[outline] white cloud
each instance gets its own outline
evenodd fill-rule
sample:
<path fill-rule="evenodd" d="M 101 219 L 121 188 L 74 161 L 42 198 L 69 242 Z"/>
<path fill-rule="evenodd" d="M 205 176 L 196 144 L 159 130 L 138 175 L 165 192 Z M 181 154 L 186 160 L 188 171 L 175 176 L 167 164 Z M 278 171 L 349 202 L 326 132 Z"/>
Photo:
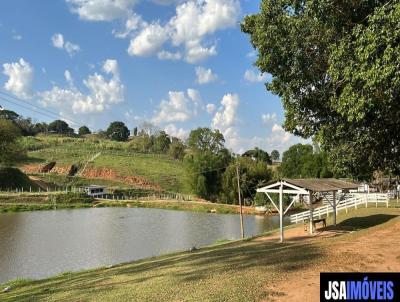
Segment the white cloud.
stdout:
<path fill-rule="evenodd" d="M 197 63 L 209 57 L 217 54 L 216 44 L 203 41 L 209 36 L 216 32 L 236 25 L 240 11 L 240 4 L 238 0 L 189 0 L 177 5 L 176 10 L 176 14 L 167 22 L 163 25 L 159 25 L 159 21 L 149 23 L 142 21 L 134 21 L 134 30 L 125 23 L 125 31 L 117 35 L 120 37 L 125 37 L 133 33 L 128 50 L 128 53 L 133 56 L 149 56 L 157 53 L 160 59 L 183 59 L 192 64 Z M 182 47 L 184 54 L 179 56 L 172 56 L 167 53 L 163 52 L 163 45 L 168 42 L 175 47 Z M 136 33 L 131 32 L 137 29 Z M 182 52 L 179 51 L 174 54 Z"/>
<path fill-rule="evenodd" d="M 168 135 L 179 138 L 179 139 L 184 140 L 188 137 L 189 131 L 185 130 L 182 128 L 177 128 L 176 125 L 172 124 L 169 124 L 165 126 L 164 130 Z"/>
<path fill-rule="evenodd" d="M 211 125 L 215 129 L 219 129 L 224 136 L 226 142 L 227 148 L 237 149 L 238 145 L 239 135 L 239 131 L 237 127 L 238 119 L 236 115 L 240 100 L 238 94 L 225 94 L 221 101 L 221 106 L 214 116 Z"/>
<path fill-rule="evenodd" d="M 136 31 L 142 27 L 146 24 L 143 20 L 141 16 L 135 13 L 131 12 L 128 18 L 126 19 L 125 24 L 125 29 L 121 32 L 114 30 L 112 32 L 116 38 L 125 38 L 131 34 L 131 33 Z"/>
<path fill-rule="evenodd" d="M 131 40 L 128 50 L 128 54 L 132 55 L 141 56 L 149 56 L 154 54 L 158 52 L 163 44 L 168 38 L 166 30 L 157 23 L 151 23 L 153 24 L 146 25 L 135 38 Z"/>
<path fill-rule="evenodd" d="M 80 46 L 76 44 L 74 44 L 69 41 L 65 41 L 63 35 L 59 33 L 57 33 L 53 35 L 51 39 L 53 46 L 59 49 L 63 49 L 71 56 L 80 51 Z"/>
<path fill-rule="evenodd" d="M 261 117 L 263 124 L 267 124 L 272 122 L 276 122 L 277 120 L 277 114 L 275 113 L 269 113 L 265 114 L 262 114 Z"/>
<path fill-rule="evenodd" d="M 64 45 L 64 39 L 62 34 L 58 33 L 57 33 L 53 35 L 51 39 L 52 41 L 53 46 L 60 49 L 63 49 Z"/>
<path fill-rule="evenodd" d="M 196 67 L 195 71 L 196 73 L 197 80 L 195 81 L 200 84 L 204 84 L 212 82 L 216 80 L 217 80 L 218 76 L 212 72 L 211 68 L 205 69 L 207 68 L 201 67 Z"/>
<path fill-rule="evenodd" d="M 71 5 L 71 11 L 79 15 L 80 19 L 91 21 L 111 21 L 126 16 L 132 8 L 137 1 L 135 0 L 65 0 Z"/>
<path fill-rule="evenodd" d="M 158 51 L 157 57 L 161 60 L 179 60 L 183 57 L 182 56 L 180 52 L 176 52 L 174 53 L 163 50 L 159 52 Z"/>
<path fill-rule="evenodd" d="M 182 91 L 170 91 L 168 94 L 168 100 L 163 100 L 160 102 L 159 109 L 155 116 L 153 117 L 152 122 L 158 125 L 163 123 L 184 122 L 190 120 L 194 116 L 198 115 L 198 111 L 202 106 L 202 100 L 200 94 L 197 90 L 189 88 L 186 92 Z"/>
<path fill-rule="evenodd" d="M 284 131 L 281 125 L 279 125 L 275 123 L 275 125 L 274 123 L 271 130 L 274 134 L 274 132 L 284 132 Z"/>
<path fill-rule="evenodd" d="M 102 112 L 112 106 L 120 103 L 124 101 L 124 86 L 121 82 L 119 76 L 118 64 L 116 60 L 109 60 L 111 59 L 105 61 L 102 68 L 105 73 L 111 75 L 111 78 L 108 80 L 102 75 L 95 73 L 83 81 L 83 83 L 90 93 L 86 94 L 78 90 L 73 84 L 72 76 L 68 70 L 65 73 L 65 77 L 70 87 L 68 89 L 64 89 L 54 85 L 51 90 L 42 92 L 39 94 L 42 99 L 41 103 L 45 106 L 55 107 L 68 113 L 77 114 L 83 114 L 97 112 Z"/>
<path fill-rule="evenodd" d="M 31 98 L 31 89 L 33 77 L 34 70 L 32 66 L 21 57 L 18 62 L 8 63 L 3 64 L 3 72 L 8 78 L 7 82 L 4 85 L 4 89 L 12 93 L 18 97 L 23 99 L 27 99 Z"/>
<path fill-rule="evenodd" d="M 255 83 L 260 82 L 265 82 L 267 79 L 267 74 L 263 74 L 254 72 L 255 71 L 248 69 L 250 70 L 246 70 L 244 75 L 244 79 L 249 82 Z"/>
<path fill-rule="evenodd" d="M 168 94 L 169 97 L 168 100 L 162 100 L 159 106 L 159 111 L 157 115 L 153 118 L 153 122 L 156 124 L 175 122 L 183 122 L 189 120 L 191 116 L 191 112 L 188 106 L 189 101 L 186 97 L 184 92 L 180 91 L 170 91 Z"/>
<path fill-rule="evenodd" d="M 68 84 L 72 87 L 74 86 L 74 82 L 71 74 L 69 70 L 65 70 L 64 75 L 65 78 Z"/>
<path fill-rule="evenodd" d="M 212 114 L 216 109 L 216 108 L 215 104 L 209 103 L 211 104 L 208 104 L 206 105 L 206 109 L 209 114 Z"/>
<path fill-rule="evenodd" d="M 219 129 L 222 131 L 230 127 L 235 123 L 236 119 L 236 112 L 240 102 L 238 94 L 227 94 L 222 97 L 221 103 L 222 107 L 217 111 L 212 121 L 212 127 Z"/>

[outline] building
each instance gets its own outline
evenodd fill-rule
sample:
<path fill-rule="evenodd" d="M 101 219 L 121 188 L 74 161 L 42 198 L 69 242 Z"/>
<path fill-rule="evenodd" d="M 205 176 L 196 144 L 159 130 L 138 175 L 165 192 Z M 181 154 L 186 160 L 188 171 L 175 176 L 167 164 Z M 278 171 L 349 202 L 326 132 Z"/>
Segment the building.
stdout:
<path fill-rule="evenodd" d="M 87 186 L 83 187 L 84 192 L 88 195 L 94 197 L 98 197 L 107 194 L 106 189 L 106 187 L 104 186 L 92 185 Z"/>

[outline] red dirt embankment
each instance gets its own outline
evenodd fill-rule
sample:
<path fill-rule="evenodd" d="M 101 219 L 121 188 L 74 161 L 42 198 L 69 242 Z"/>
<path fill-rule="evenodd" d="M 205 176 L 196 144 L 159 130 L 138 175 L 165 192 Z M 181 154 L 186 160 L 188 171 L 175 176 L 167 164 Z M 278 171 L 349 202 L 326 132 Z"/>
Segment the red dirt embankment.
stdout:
<path fill-rule="evenodd" d="M 133 176 L 127 176 L 119 175 L 115 170 L 108 168 L 86 168 L 81 177 L 86 178 L 95 178 L 120 181 L 140 188 L 151 189 L 161 191 L 161 187 L 158 185 L 152 183 L 144 177 L 132 175 Z M 29 164 L 24 166 L 20 168 L 24 173 L 28 174 L 41 173 L 42 165 Z M 64 166 L 56 165 L 51 171 L 60 174 L 67 175 L 71 169 L 71 165 Z"/>

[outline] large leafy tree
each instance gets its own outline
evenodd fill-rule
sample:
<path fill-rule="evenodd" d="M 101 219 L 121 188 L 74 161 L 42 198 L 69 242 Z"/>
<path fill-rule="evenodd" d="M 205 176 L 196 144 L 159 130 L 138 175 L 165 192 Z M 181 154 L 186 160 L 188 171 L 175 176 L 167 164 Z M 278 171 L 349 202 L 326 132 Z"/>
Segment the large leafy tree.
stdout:
<path fill-rule="evenodd" d="M 283 154 L 281 166 L 279 168 L 279 172 L 283 177 L 296 178 L 321 178 L 332 177 L 333 175 L 330 170 L 326 155 L 324 152 L 314 152 L 313 147 L 307 144 L 297 144 L 292 146 L 286 151 Z"/>
<path fill-rule="evenodd" d="M 126 141 L 129 137 L 130 132 L 126 125 L 122 122 L 118 121 L 113 121 L 109 126 L 106 132 L 107 137 L 111 139 L 111 140 L 120 141 Z"/>
<path fill-rule="evenodd" d="M 274 161 L 278 161 L 280 158 L 280 154 L 278 150 L 273 150 L 271 153 L 271 159 Z"/>
<path fill-rule="evenodd" d="M 0 166 L 12 166 L 18 159 L 24 155 L 24 151 L 18 141 L 21 135 L 20 130 L 14 125 L 12 121 L 0 118 Z"/>
<path fill-rule="evenodd" d="M 81 126 L 78 131 L 78 134 L 82 136 L 82 135 L 86 135 L 91 134 L 91 133 L 90 129 L 86 126 L 84 125 L 85 126 Z"/>
<path fill-rule="evenodd" d="M 284 126 L 286 130 L 303 137 L 314 136 L 329 153 L 337 170 L 357 176 L 368 174 L 367 168 L 385 170 L 400 173 L 400 123 L 398 123 L 400 111 L 400 75 L 399 71 L 400 57 L 400 5 L 397 1 L 381 0 L 340 1 L 334 0 L 262 0 L 259 14 L 246 16 L 242 24 L 242 30 L 250 35 L 251 42 L 258 51 L 258 57 L 255 65 L 263 72 L 270 73 L 273 77 L 271 82 L 266 84 L 267 89 L 280 96 L 284 105 L 286 118 Z"/>
<path fill-rule="evenodd" d="M 212 130 L 208 128 L 197 128 L 199 129 L 192 130 L 189 136 L 188 143 L 191 152 L 186 156 L 185 160 L 189 176 L 190 174 L 190 183 L 193 191 L 201 197 L 211 200 L 217 200 L 219 194 L 221 189 L 222 181 L 222 176 L 231 159 L 231 154 L 224 146 L 224 136 L 217 130 Z"/>
<path fill-rule="evenodd" d="M 238 169 L 240 181 L 240 188 L 243 200 L 248 203 L 254 199 L 256 192 L 256 188 L 263 185 L 271 179 L 272 173 L 268 166 L 267 162 L 263 160 L 255 160 L 250 157 L 239 157 L 234 161 L 232 161 L 223 174 L 222 187 L 222 201 L 226 203 L 237 204 L 238 202 L 237 169 Z"/>
<path fill-rule="evenodd" d="M 242 156 L 251 158 L 254 160 L 258 161 L 262 161 L 268 164 L 272 164 L 272 161 L 270 155 L 265 151 L 256 147 L 253 149 L 247 151 L 242 154 Z"/>
<path fill-rule="evenodd" d="M 73 134 L 74 132 L 75 131 L 71 128 L 69 126 L 65 121 L 59 120 L 55 120 L 49 124 L 48 129 L 50 131 L 59 134 Z"/>

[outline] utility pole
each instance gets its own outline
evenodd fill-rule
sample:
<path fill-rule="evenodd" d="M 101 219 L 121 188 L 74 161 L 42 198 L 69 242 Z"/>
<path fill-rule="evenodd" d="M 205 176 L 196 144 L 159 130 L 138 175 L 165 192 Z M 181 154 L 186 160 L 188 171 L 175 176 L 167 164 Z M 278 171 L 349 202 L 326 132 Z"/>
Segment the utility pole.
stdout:
<path fill-rule="evenodd" d="M 241 239 L 245 238 L 244 237 L 244 233 L 243 218 L 242 209 L 241 194 L 240 185 L 239 168 L 237 164 L 236 169 L 237 179 L 238 191 L 238 195 L 240 210 L 240 221 L 241 235 Z"/>

